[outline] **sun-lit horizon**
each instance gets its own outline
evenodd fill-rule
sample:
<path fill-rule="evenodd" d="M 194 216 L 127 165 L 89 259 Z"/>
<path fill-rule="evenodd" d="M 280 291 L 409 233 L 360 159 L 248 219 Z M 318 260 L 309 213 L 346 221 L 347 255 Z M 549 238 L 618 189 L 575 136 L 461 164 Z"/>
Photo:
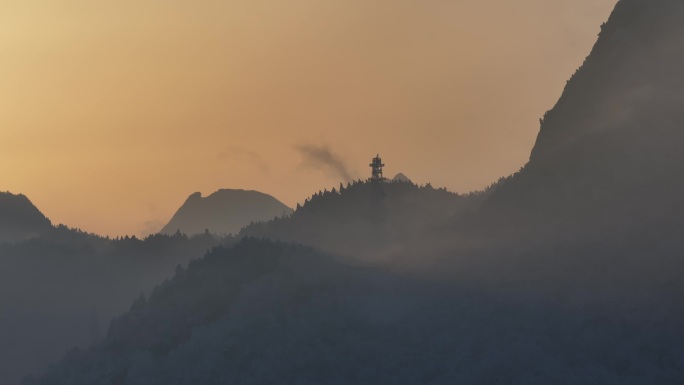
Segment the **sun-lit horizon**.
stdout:
<path fill-rule="evenodd" d="M 458 192 L 474 191 L 518 170 L 527 160 L 539 128 L 538 119 L 555 104 L 568 78 L 583 61 L 616 1 L 543 0 L 479 2 L 359 0 L 336 2 L 297 0 L 289 2 L 200 0 L 195 2 L 125 1 L 105 4 L 76 0 L 33 0 L 0 4 L 0 165 L 0 190 L 27 195 L 52 222 L 104 235 L 146 234 L 160 229 L 189 195 L 199 190 L 205 196 L 221 188 L 259 190 L 293 206 L 320 189 L 334 187 L 344 178 L 332 169 L 313 167 L 302 148 L 327 148 L 345 162 L 350 178 L 367 178 L 369 159 L 377 153 L 383 155 L 389 176 L 402 172 L 418 183 L 430 183 Z"/>

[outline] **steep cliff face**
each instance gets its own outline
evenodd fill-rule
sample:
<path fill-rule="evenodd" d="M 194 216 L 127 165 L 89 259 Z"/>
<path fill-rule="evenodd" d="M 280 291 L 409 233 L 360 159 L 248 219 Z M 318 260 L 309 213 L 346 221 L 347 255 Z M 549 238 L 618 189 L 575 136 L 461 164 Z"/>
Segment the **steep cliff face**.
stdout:
<path fill-rule="evenodd" d="M 490 206 L 509 211 L 512 217 L 548 222 L 564 222 L 569 225 L 574 219 L 586 223 L 587 218 L 595 218 L 597 223 L 616 221 L 654 221 L 673 219 L 672 214 L 680 212 L 684 187 L 680 176 L 684 161 L 684 3 L 680 0 L 620 0 L 608 21 L 603 26 L 598 41 L 583 65 L 570 80 L 555 107 L 546 114 L 528 164 L 513 178 L 498 189 L 490 200 Z"/>
<path fill-rule="evenodd" d="M 256 191 L 236 190 L 223 189 L 216 192 L 207 197 L 202 197 L 200 192 L 192 194 L 180 208 L 170 221 L 159 233 L 172 234 L 178 231 L 190 235 L 202 233 L 206 230 L 216 234 L 237 234 L 241 228 L 253 222 L 270 220 L 277 217 L 292 213 L 291 209 L 273 197 Z"/>
<path fill-rule="evenodd" d="M 619 2 L 611 17 L 603 27 L 597 43 L 584 64 L 571 79 L 557 104 L 545 117 L 539 136 L 531 157 L 532 165 L 543 163 L 550 168 L 558 157 L 578 149 L 586 142 L 610 135 L 614 141 L 614 145 L 625 144 L 618 138 L 632 135 L 651 136 L 660 144 L 666 144 L 665 139 L 674 134 L 682 137 L 683 131 L 675 128 L 684 114 L 681 108 L 684 98 L 681 92 L 684 86 L 682 67 L 684 60 L 684 2 L 668 0 L 624 0 Z"/>
<path fill-rule="evenodd" d="M 0 242 L 16 242 L 21 241 L 44 234 L 51 229 L 51 223 L 32 203 L 25 195 L 15 195 L 7 192 L 5 193 L 0 193 Z"/>

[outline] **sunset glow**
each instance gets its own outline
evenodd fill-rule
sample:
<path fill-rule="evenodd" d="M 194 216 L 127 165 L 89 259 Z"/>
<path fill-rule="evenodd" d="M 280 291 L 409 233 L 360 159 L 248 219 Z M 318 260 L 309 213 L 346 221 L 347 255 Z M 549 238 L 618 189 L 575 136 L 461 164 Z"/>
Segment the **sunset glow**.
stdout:
<path fill-rule="evenodd" d="M 317 190 L 339 184 L 341 176 L 308 166 L 298 149 L 301 145 L 326 147 L 346 161 L 355 179 L 367 177 L 369 159 L 380 151 L 392 176 L 400 171 L 419 183 L 429 182 L 461 193 L 480 188 L 524 166 L 539 128 L 538 120 L 556 101 L 567 79 L 583 61 L 616 0 L 436 1 L 345 0 L 235 1 L 202 0 L 189 2 L 150 0 L 99 2 L 80 0 L 31 0 L 0 3 L 0 189 L 25 194 L 54 222 L 105 235 L 144 234 L 159 230 L 190 193 L 198 191 L 208 194 L 220 188 L 254 189 L 270 193 L 292 207 Z"/>

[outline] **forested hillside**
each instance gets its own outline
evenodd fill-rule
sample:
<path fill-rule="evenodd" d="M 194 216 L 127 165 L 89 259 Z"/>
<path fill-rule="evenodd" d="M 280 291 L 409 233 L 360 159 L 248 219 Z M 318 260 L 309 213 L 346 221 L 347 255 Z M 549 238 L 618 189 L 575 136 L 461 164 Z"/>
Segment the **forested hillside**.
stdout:
<path fill-rule="evenodd" d="M 430 185 L 422 186 L 402 181 L 377 184 L 365 181 L 357 181 L 329 191 L 320 191 L 308 199 L 289 216 L 266 222 L 254 223 L 241 231 L 240 236 L 274 239 L 311 245 L 323 250 L 340 254 L 367 263 L 385 261 L 408 245 L 430 232 L 443 227 L 454 220 L 475 212 L 487 195 L 485 192 L 463 196 Z"/>
<path fill-rule="evenodd" d="M 0 244 L 0 369 L 0 384 L 13 384 L 26 374 L 39 372 L 64 354 L 66 350 L 76 346 L 87 346 L 99 340 L 107 331 L 111 318 L 128 308 L 131 300 L 173 274 L 177 265 L 184 265 L 192 259 L 201 257 L 208 249 L 224 241 L 207 234 L 191 238 L 180 234 L 174 236 L 154 235 L 144 239 L 130 237 L 108 239 L 60 226 L 47 230 L 44 235 L 24 242 Z"/>
<path fill-rule="evenodd" d="M 30 379 L 23 384 L 207 384 L 270 384 L 274 383 L 341 384 L 450 384 L 457 383 L 518 384 L 580 384 L 597 382 L 603 384 L 676 384 L 684 373 L 682 362 L 684 335 L 678 326 L 682 313 L 673 313 L 671 298 L 657 303 L 668 307 L 646 306 L 647 298 L 618 298 L 628 292 L 619 287 L 603 298 L 581 299 L 567 294 L 582 292 L 581 281 L 566 291 L 550 282 L 522 287 L 506 282 L 479 284 L 465 280 L 442 281 L 372 269 L 347 266 L 329 256 L 301 246 L 246 239 L 233 248 L 215 248 L 205 258 L 176 273 L 174 278 L 155 289 L 149 299 L 142 297 L 134 302 L 129 312 L 116 319 L 103 342 L 90 349 L 72 351 L 40 380 Z M 468 273 L 485 278 L 479 271 L 466 269 Z M 586 286 L 587 294 L 601 292 Z"/>

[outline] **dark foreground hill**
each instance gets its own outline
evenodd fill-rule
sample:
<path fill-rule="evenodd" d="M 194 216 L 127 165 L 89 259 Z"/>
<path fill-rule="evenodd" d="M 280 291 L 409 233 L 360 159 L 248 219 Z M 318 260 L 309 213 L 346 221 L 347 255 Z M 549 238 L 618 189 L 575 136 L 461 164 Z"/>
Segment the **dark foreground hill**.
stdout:
<path fill-rule="evenodd" d="M 192 262 L 186 270 L 179 270 L 174 278 L 154 290 L 147 301 L 143 296 L 133 304 L 130 312 L 114 320 L 104 343 L 84 352 L 73 351 L 62 365 L 45 377 L 44 381 L 51 383 L 91 384 L 162 383 L 168 378 L 185 383 L 206 383 L 200 377 L 169 373 L 159 376 L 157 369 L 164 371 L 167 358 L 189 343 L 199 343 L 202 350 L 206 338 L 213 338 L 210 331 L 199 329 L 215 327 L 230 319 L 236 322 L 224 337 L 240 337 L 241 332 L 259 324 L 277 326 L 277 318 L 287 317 L 292 305 L 303 306 L 316 297 L 320 289 L 334 289 L 349 280 L 351 269 L 306 248 L 291 245 L 252 241 L 244 241 L 234 248 L 216 248 L 200 261 Z M 232 356 L 259 355 L 257 344 L 249 348 L 234 350 L 227 347 L 212 352 L 239 366 L 248 363 L 242 359 L 232 360 Z M 205 358 L 199 355 L 192 359 L 199 365 Z M 274 313 L 276 309 L 286 310 L 283 314 Z M 206 372 L 204 378 L 210 378 L 213 374 Z"/>
<path fill-rule="evenodd" d="M 154 290 L 149 299 L 140 297 L 127 313 L 113 321 L 105 341 L 87 350 L 74 350 L 40 379 L 27 379 L 24 384 L 116 385 L 121 384 L 343 384 L 588 384 L 678 384 L 683 374 L 684 334 L 670 306 L 660 310 L 651 306 L 645 314 L 605 299 L 596 303 L 558 301 L 553 292 L 529 296 L 511 286 L 474 286 L 457 282 L 433 282 L 374 269 L 347 266 L 309 248 L 265 241 L 245 240 L 233 248 L 217 248 Z"/>
<path fill-rule="evenodd" d="M 0 194 L 0 242 L 14 242 L 21 241 L 38 236 L 47 232 L 52 228 L 50 220 L 41 213 L 25 195 L 17 195 L 6 192 Z"/>
<path fill-rule="evenodd" d="M 67 350 L 76 346 L 86 347 L 105 336 L 111 318 L 127 309 L 131 300 L 153 288 L 155 284 L 173 275 L 177 265 L 184 265 L 192 259 L 201 257 L 207 250 L 223 241 L 210 235 L 203 235 L 190 238 L 184 235 L 154 235 L 142 240 L 132 237 L 109 239 L 58 226 L 43 235 L 23 242 L 0 244 L 0 385 L 15 385 L 24 375 L 42 372 L 50 362 L 55 362 Z"/>
<path fill-rule="evenodd" d="M 274 218 L 290 214 L 292 210 L 272 196 L 255 191 L 222 189 L 204 198 L 199 192 L 192 194 L 174 215 L 168 224 L 159 233 L 171 235 L 178 231 L 185 234 L 191 235 L 204 233 L 207 229 L 210 233 L 222 235 L 236 234 L 245 226 L 253 222 L 270 220 Z"/>
<path fill-rule="evenodd" d="M 38 210 L 26 196 L 0 192 L 0 384 L 15 384 L 23 375 L 39 372 L 62 355 L 66 349 L 75 346 L 86 346 L 101 338 L 105 331 L 110 318 L 124 310 L 132 298 L 173 274 L 175 267 L 201 255 L 209 248 L 223 241 L 208 235 L 191 238 L 182 235 L 149 237 L 143 240 L 128 237 L 111 240 L 60 225 L 55 226 Z"/>

